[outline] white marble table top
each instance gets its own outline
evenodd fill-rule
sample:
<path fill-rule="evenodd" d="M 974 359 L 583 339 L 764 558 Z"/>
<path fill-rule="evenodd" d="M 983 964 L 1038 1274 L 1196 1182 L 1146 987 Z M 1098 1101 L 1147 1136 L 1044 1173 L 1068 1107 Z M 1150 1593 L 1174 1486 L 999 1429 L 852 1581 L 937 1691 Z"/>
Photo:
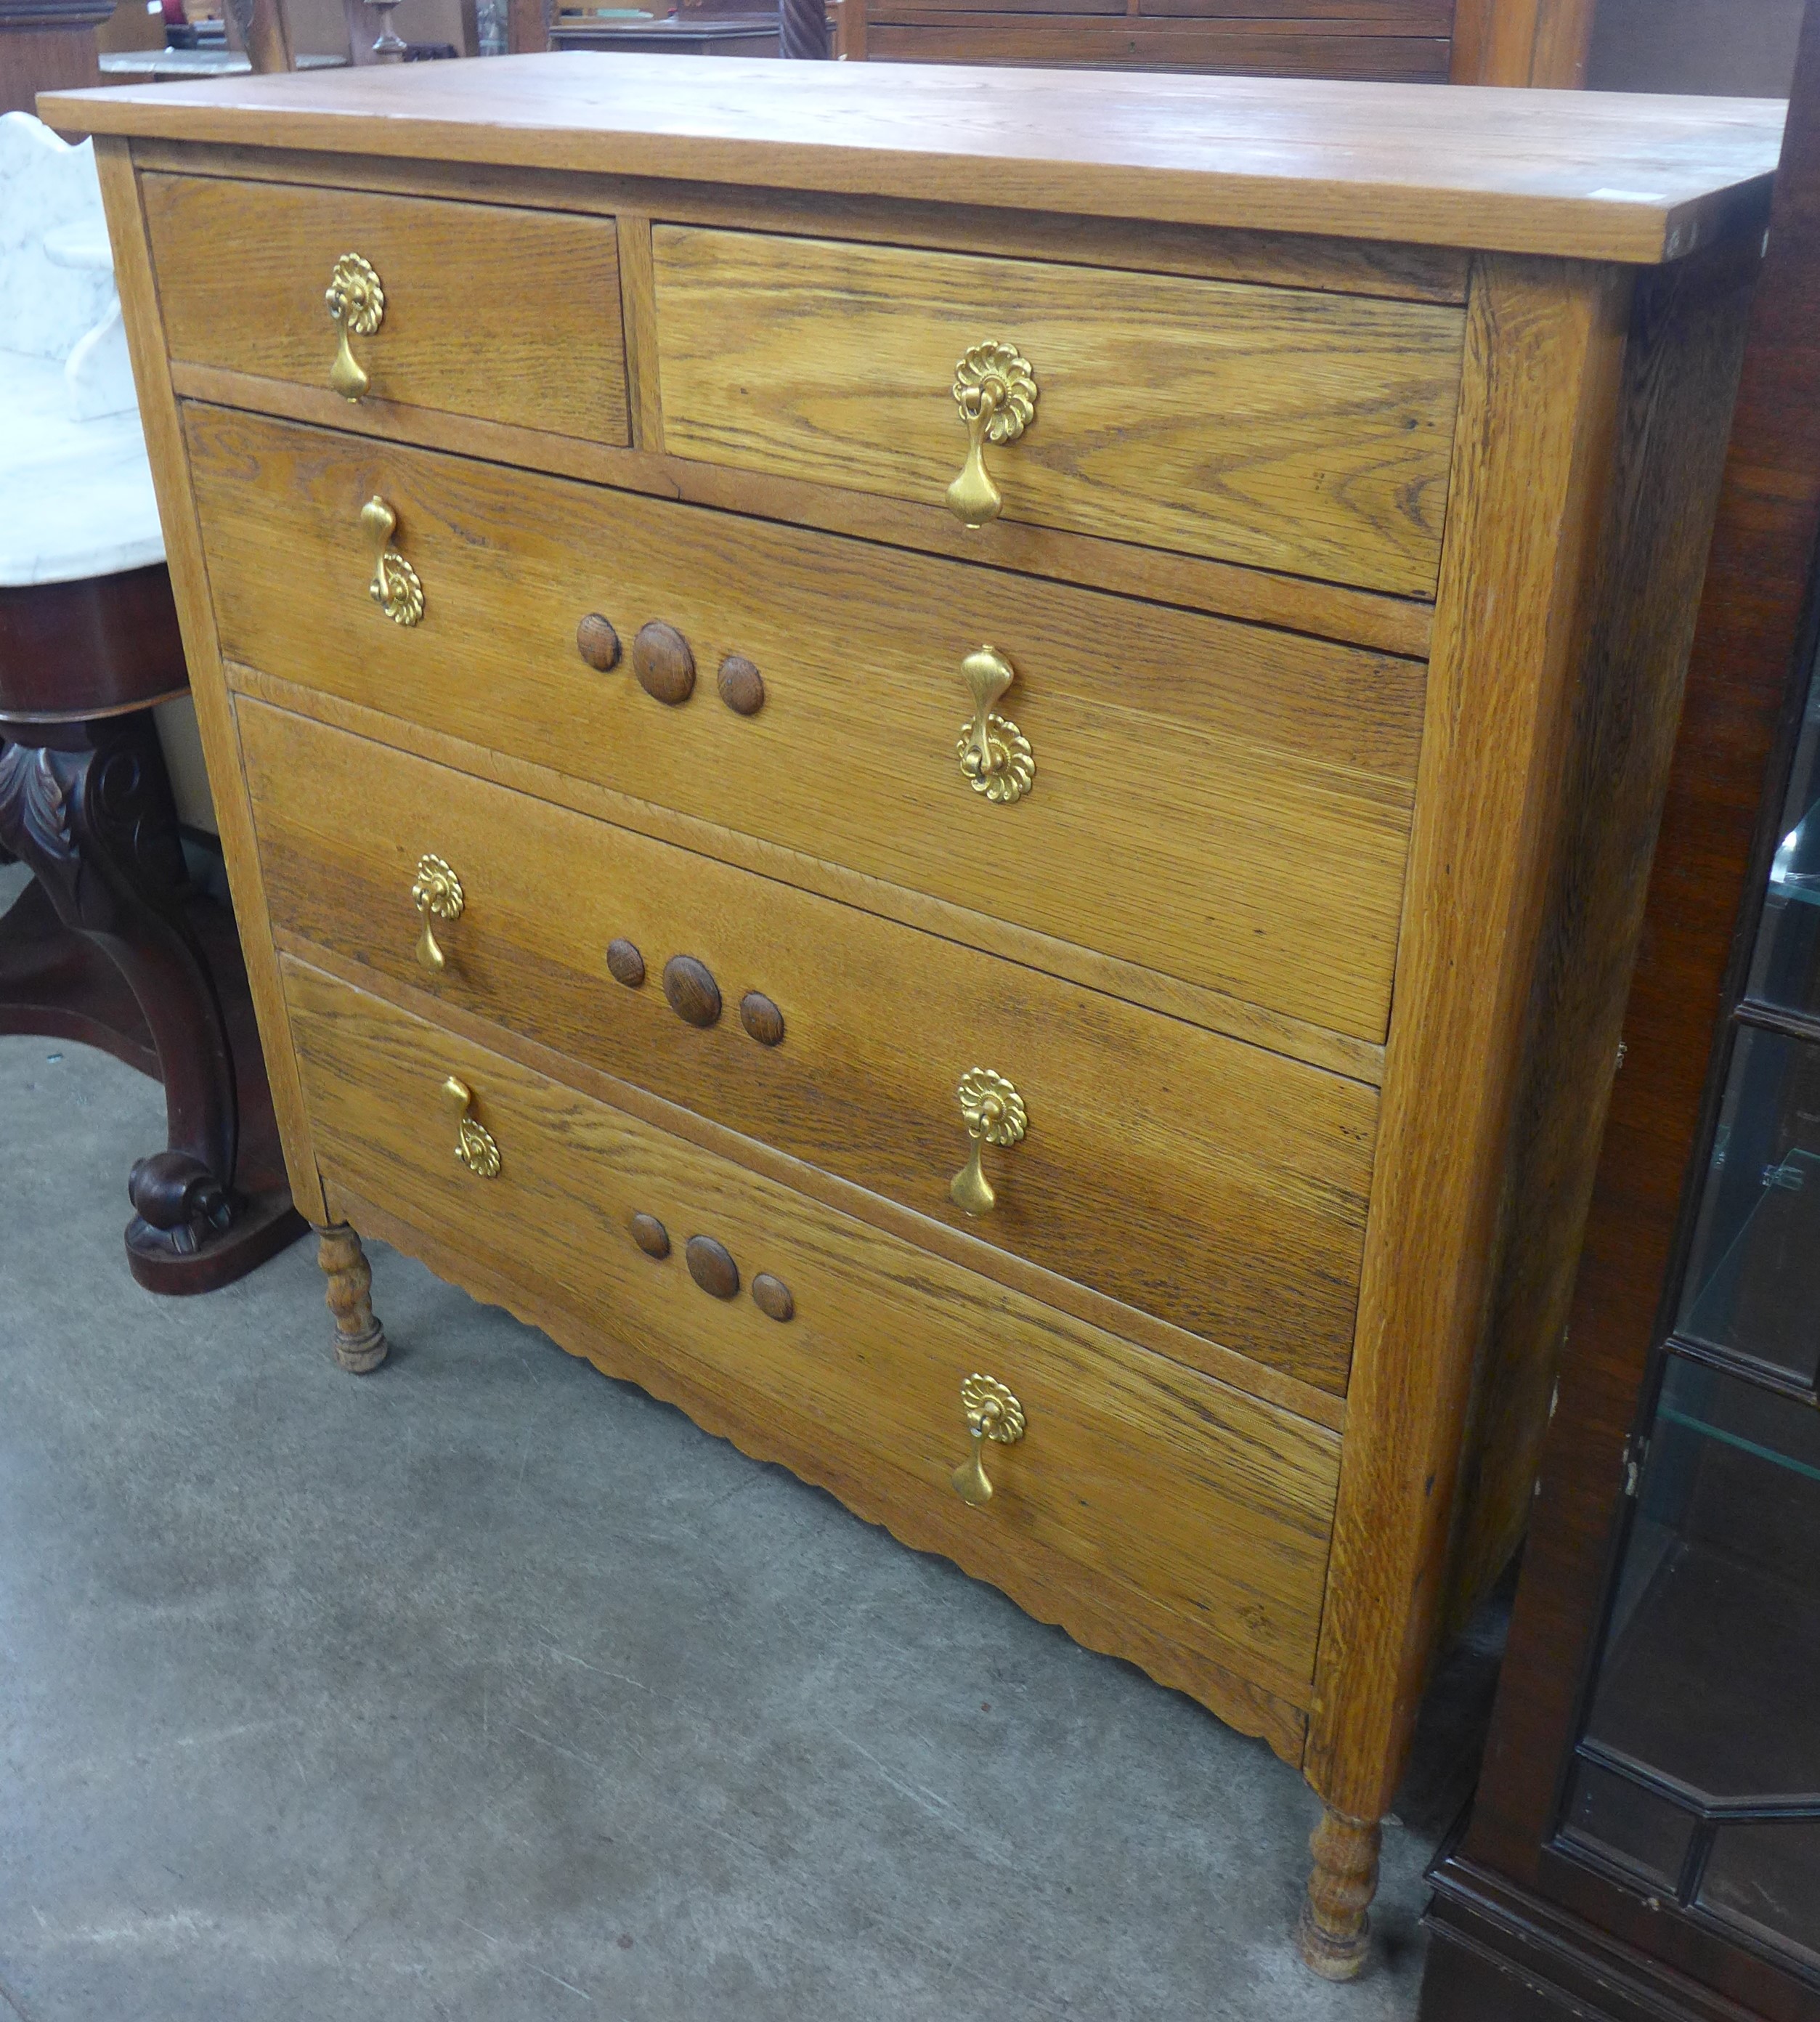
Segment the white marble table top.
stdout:
<path fill-rule="evenodd" d="M 118 572 L 162 560 L 163 546 L 118 304 L 91 145 L 69 146 L 28 114 L 0 115 L 0 587 L 30 586 Z"/>
<path fill-rule="evenodd" d="M 0 586 L 34 585 L 114 573 L 162 560 L 164 548 L 143 434 L 136 409 L 82 421 L 71 418 L 63 363 L 14 351 L 0 351 L 0 396 L 6 425 L 0 432 Z"/>

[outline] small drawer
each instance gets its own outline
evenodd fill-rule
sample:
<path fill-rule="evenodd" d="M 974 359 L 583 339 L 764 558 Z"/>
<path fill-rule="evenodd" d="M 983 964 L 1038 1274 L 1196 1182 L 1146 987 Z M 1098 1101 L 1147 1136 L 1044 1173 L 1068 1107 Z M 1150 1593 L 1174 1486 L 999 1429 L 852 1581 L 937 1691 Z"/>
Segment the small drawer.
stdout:
<path fill-rule="evenodd" d="M 1297 1706 L 1308 1701 L 1337 1484 L 1337 1437 L 812 1202 L 287 958 L 284 979 L 317 1153 L 330 1191 L 380 1203 L 434 1243 L 442 1267 L 515 1304 L 618 1373 L 641 1378 L 753 1452 L 782 1461 L 914 1544 L 948 1553 L 1048 1618 L 1073 1622 L 1096 1600 L 1125 1653 L 1154 1664 L 1146 1640 L 1223 1665 Z M 973 1453 L 961 1385 L 978 1374 L 1018 1400 L 1023 1436 L 977 1443 L 993 1495 L 983 1507 L 963 1500 L 954 1479 Z"/>
<path fill-rule="evenodd" d="M 942 506 L 970 450 L 967 408 L 980 409 L 981 465 L 952 504 L 968 520 L 996 490 L 1005 518 L 1418 597 L 1435 592 L 1462 363 L 1464 314 L 1461 308 L 779 235 L 661 225 L 653 234 L 665 447 L 672 454 Z"/>
<path fill-rule="evenodd" d="M 1057 1273 L 1332 1392 L 1344 1392 L 1361 1265 L 1378 1098 L 1369 1086 L 243 698 L 238 714 L 269 904 L 279 930 L 411 985 Z M 1014 1120 L 993 1119 L 993 1093 Z"/>
<path fill-rule="evenodd" d="M 630 440 L 615 224 L 611 219 L 329 188 L 155 173 L 143 178 L 144 200 L 172 360 L 333 391 L 363 402 L 430 409 L 619 446 Z"/>
<path fill-rule="evenodd" d="M 191 407 L 186 425 L 214 606 L 228 659 L 1226 995 L 1376 1044 L 1385 1037 L 1425 691 L 1422 664 L 1008 573 L 211 407 Z M 996 775 L 968 771 L 979 694 L 966 677 L 983 645 L 994 650 L 1012 681 L 986 689 Z M 390 622 L 369 589 L 382 573 L 396 589 Z"/>

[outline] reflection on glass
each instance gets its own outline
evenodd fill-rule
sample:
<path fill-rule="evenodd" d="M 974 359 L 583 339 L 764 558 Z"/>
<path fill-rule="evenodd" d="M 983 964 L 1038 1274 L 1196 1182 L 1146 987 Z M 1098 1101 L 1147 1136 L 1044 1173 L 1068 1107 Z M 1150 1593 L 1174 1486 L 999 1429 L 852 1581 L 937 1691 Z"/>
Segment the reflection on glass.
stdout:
<path fill-rule="evenodd" d="M 1670 1356 L 1587 1727 L 1563 1833 L 1651 1885 L 1662 1885 L 1767 1941 L 1820 1954 L 1820 1725 L 1814 1696 L 1820 1673 L 1820 1411 L 1712 1367 Z"/>
<path fill-rule="evenodd" d="M 1577 1763 L 1563 1829 L 1567 1835 L 1671 1892 L 1676 1888 L 1694 1831 L 1696 1818 L 1683 1808 L 1629 1779 L 1588 1761 Z"/>
<path fill-rule="evenodd" d="M 1820 673 L 1811 684 L 1783 817 L 1783 838 L 1773 862 L 1747 994 L 1782 1008 L 1820 1013 Z"/>
<path fill-rule="evenodd" d="M 1820 1962 L 1820 1933 L 1816 1931 L 1816 1905 L 1820 1903 L 1820 1819 L 1797 1818 L 1733 1824 L 1721 1831 L 1707 1867 L 1698 1899 L 1702 1907 L 1747 1929 L 1760 1939 L 1787 1945 Z"/>
<path fill-rule="evenodd" d="M 1748 1027 L 1740 1030 L 1723 1105 L 1677 1327 L 1681 1334 L 1774 1366 L 1811 1385 L 1820 1370 L 1820 1046 Z"/>

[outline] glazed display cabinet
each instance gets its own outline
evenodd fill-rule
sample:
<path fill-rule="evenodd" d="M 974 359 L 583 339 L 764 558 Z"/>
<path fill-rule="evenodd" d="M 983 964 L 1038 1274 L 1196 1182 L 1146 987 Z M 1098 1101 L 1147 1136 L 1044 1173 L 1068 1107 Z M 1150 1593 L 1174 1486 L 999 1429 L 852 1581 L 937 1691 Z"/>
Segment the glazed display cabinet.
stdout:
<path fill-rule="evenodd" d="M 1812 2021 L 1820 2006 L 1820 365 L 1811 346 L 1820 278 L 1820 23 L 1808 14 L 1725 479 L 1608 1125 L 1483 1776 L 1468 1825 L 1437 1864 L 1423 2022 Z"/>

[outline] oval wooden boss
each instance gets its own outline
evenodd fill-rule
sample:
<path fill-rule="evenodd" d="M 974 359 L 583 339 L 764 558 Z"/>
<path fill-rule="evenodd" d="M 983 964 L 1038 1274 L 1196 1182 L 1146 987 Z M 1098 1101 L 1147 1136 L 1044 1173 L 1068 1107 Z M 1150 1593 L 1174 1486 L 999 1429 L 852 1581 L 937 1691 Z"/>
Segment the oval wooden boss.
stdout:
<path fill-rule="evenodd" d="M 673 1012 L 687 1023 L 704 1029 L 715 1024 L 721 1013 L 722 1002 L 717 984 L 706 965 L 694 957 L 681 954 L 671 957 L 663 971 L 663 992 Z"/>
<path fill-rule="evenodd" d="M 640 951 L 631 941 L 621 938 L 610 942 L 605 955 L 609 972 L 617 981 L 627 987 L 640 987 L 645 979 L 645 966 Z"/>
<path fill-rule="evenodd" d="M 750 991 L 742 998 L 739 1008 L 740 1020 L 747 1034 L 759 1043 L 769 1048 L 782 1042 L 785 1029 L 782 1015 L 774 1001 L 759 991 Z"/>
<path fill-rule="evenodd" d="M 734 655 L 724 658 L 717 673 L 717 688 L 721 698 L 729 708 L 743 716 L 754 715 L 762 708 L 765 698 L 764 684 L 759 670 L 753 662 L 742 655 Z"/>
<path fill-rule="evenodd" d="M 775 1322 L 787 1322 L 793 1316 L 793 1299 L 787 1286 L 773 1274 L 762 1272 L 754 1277 L 750 1287 L 752 1298 L 760 1310 Z"/>
<path fill-rule="evenodd" d="M 724 1246 L 712 1237 L 699 1235 L 691 1236 L 685 1246 L 685 1261 L 691 1276 L 700 1288 L 720 1300 L 732 1300 L 740 1288 L 740 1276 L 737 1264 Z"/>
<path fill-rule="evenodd" d="M 622 651 L 616 630 L 604 615 L 592 612 L 582 618 L 577 628 L 576 642 L 578 652 L 586 664 L 600 672 L 609 671 L 618 664 Z"/>
<path fill-rule="evenodd" d="M 692 652 L 686 639 L 676 629 L 660 621 L 651 621 L 642 626 L 635 638 L 631 660 L 635 676 L 645 691 L 659 702 L 673 706 L 686 702 L 692 693 L 696 675 Z"/>

